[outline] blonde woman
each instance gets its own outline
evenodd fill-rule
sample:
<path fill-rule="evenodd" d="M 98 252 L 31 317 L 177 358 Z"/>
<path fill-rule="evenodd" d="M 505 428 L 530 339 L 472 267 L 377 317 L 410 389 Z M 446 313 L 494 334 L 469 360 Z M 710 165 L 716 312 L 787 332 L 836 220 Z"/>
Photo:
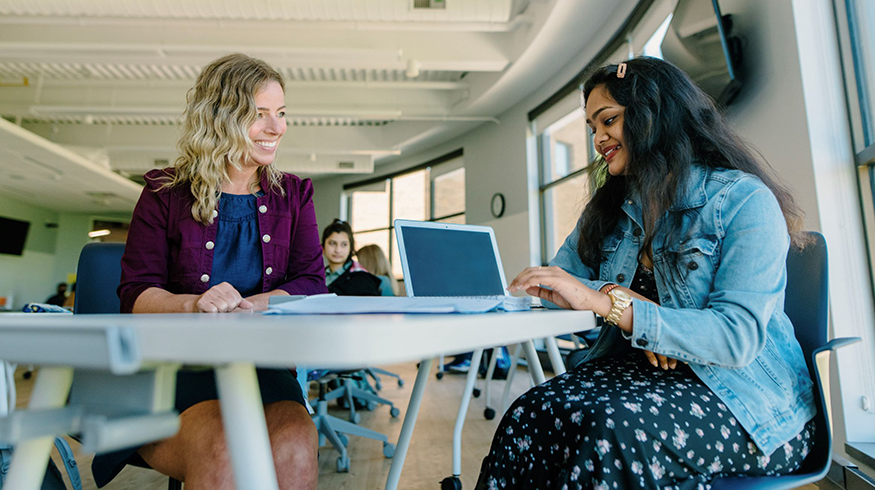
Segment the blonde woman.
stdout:
<path fill-rule="evenodd" d="M 122 276 L 119 291 L 122 312 L 145 313 L 171 312 L 220 313 L 266 309 L 270 295 L 326 293 L 319 238 L 312 198 L 312 182 L 278 171 L 273 165 L 278 146 L 286 130 L 284 90 L 282 76 L 262 61 L 238 53 L 213 61 L 202 71 L 187 97 L 182 136 L 178 144 L 180 155 L 173 167 L 146 173 L 146 186 L 134 211 L 122 264 Z M 177 378 L 176 408 L 180 412 L 181 430 L 172 438 L 140 447 L 96 457 L 93 466 L 96 483 L 102 487 L 128 463 L 146 465 L 186 483 L 186 488 L 230 489 L 234 486 L 212 371 L 180 371 Z M 258 375 L 280 488 L 315 489 L 317 480 L 317 432 L 305 407 L 301 389 L 290 370 L 258 369 Z"/>
<path fill-rule="evenodd" d="M 395 286 L 397 283 L 393 275 L 388 261 L 382 249 L 378 245 L 372 244 L 363 247 L 356 252 L 360 264 L 371 273 L 379 278 L 381 282 L 381 296 L 396 296 L 396 291 Z"/>

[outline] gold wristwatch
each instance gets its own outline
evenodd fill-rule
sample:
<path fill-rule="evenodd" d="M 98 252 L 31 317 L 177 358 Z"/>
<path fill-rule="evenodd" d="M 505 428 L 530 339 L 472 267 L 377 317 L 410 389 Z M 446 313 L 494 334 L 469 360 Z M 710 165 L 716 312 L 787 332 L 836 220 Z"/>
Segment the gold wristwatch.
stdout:
<path fill-rule="evenodd" d="M 623 313 L 632 303 L 632 297 L 627 293 L 617 288 L 613 288 L 607 293 L 612 302 L 612 307 L 607 317 L 605 317 L 605 321 L 610 325 L 617 326 Z"/>

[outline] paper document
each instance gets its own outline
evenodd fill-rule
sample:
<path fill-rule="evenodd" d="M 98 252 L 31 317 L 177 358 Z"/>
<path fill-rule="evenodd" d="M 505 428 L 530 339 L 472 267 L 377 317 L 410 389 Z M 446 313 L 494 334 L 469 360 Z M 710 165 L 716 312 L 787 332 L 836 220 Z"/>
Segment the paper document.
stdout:
<path fill-rule="evenodd" d="M 372 297 L 338 296 L 331 294 L 310 296 L 303 299 L 276 304 L 272 304 L 265 314 L 376 314 L 399 313 L 483 313 L 499 309 L 503 302 L 499 299 L 485 299 L 438 297 Z"/>

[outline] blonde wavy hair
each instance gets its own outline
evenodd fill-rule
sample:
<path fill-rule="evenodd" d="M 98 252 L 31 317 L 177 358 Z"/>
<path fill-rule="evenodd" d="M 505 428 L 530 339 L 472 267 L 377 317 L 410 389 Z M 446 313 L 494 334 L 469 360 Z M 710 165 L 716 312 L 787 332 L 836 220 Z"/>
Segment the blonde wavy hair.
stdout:
<path fill-rule="evenodd" d="M 360 264 L 370 273 L 377 276 L 387 276 L 390 280 L 394 294 L 398 295 L 397 286 L 397 281 L 393 274 L 387 258 L 382 249 L 375 244 L 365 246 L 358 250 L 355 254 Z"/>
<path fill-rule="evenodd" d="M 271 82 L 277 82 L 284 90 L 284 82 L 281 75 L 264 61 L 238 53 L 225 56 L 212 62 L 201 71 L 195 84 L 187 93 L 183 122 L 182 134 L 177 144 L 180 155 L 174 163 L 175 175 L 168 175 L 161 189 L 189 184 L 195 201 L 192 207 L 192 214 L 195 220 L 203 224 L 213 223 L 212 213 L 217 207 L 223 183 L 230 181 L 227 165 L 242 171 L 241 163 L 250 157 L 253 143 L 247 135 L 257 116 L 255 94 Z M 257 171 L 258 180 L 250 184 L 250 191 L 254 193 L 259 182 L 266 175 L 270 189 L 285 195 L 281 182 L 283 173 L 271 165 L 259 167 Z"/>

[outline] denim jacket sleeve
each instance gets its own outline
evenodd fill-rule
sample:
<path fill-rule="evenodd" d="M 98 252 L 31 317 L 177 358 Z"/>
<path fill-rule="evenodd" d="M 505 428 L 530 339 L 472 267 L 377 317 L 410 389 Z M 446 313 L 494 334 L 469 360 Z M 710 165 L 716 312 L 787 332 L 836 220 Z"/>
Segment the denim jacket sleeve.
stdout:
<path fill-rule="evenodd" d="M 748 177 L 737 180 L 713 197 L 718 203 L 703 219 L 715 220 L 719 241 L 720 259 L 704 308 L 670 308 L 633 299 L 633 328 L 632 345 L 687 362 L 731 368 L 748 366 L 762 351 L 766 343 L 768 323 L 783 298 L 786 282 L 786 259 L 789 248 L 789 237 L 785 221 L 777 200 L 768 188 L 756 179 Z"/>
<path fill-rule="evenodd" d="M 573 276 L 583 284 L 591 289 L 598 290 L 610 282 L 598 280 L 595 271 L 582 263 L 577 252 L 577 246 L 579 238 L 579 222 L 571 233 L 566 239 L 554 257 L 548 264 L 552 266 L 558 266 Z M 560 308 L 553 303 L 542 299 L 542 304 L 548 308 Z"/>

